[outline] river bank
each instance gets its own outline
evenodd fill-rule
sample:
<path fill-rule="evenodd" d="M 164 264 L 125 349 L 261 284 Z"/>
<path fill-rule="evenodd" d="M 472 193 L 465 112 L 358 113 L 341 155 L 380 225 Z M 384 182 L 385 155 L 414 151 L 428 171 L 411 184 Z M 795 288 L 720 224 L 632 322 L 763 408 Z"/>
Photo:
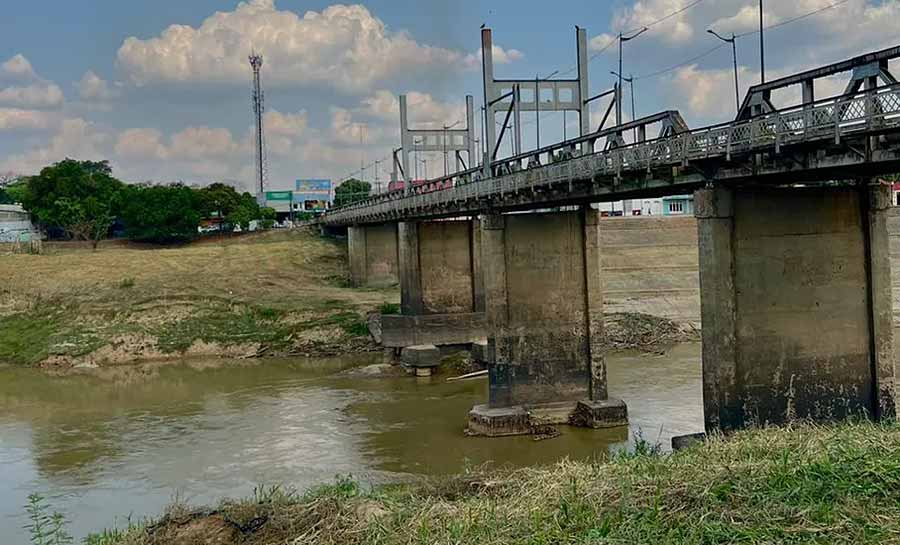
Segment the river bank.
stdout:
<path fill-rule="evenodd" d="M 804 426 L 746 431 L 725 439 L 719 438 L 671 455 L 659 455 L 650 444 L 639 443 L 633 454 L 622 454 L 609 461 L 593 463 L 562 461 L 554 466 L 502 472 L 470 472 L 452 477 L 427 479 L 411 484 L 367 488 L 348 478 L 301 493 L 281 488 L 260 488 L 252 498 L 223 501 L 213 509 L 197 509 L 176 503 L 160 519 L 108 536 L 105 544 L 140 545 L 307 543 L 311 544 L 416 543 L 510 544 L 515 543 L 665 543 L 680 544 L 723 543 L 896 543 L 900 538 L 900 426 L 859 423 L 824 427 Z"/>
<path fill-rule="evenodd" d="M 377 348 L 369 339 L 365 315 L 399 301 L 397 289 L 349 289 L 345 251 L 339 243 L 302 230 L 270 232 L 168 248 L 104 243 L 97 252 L 75 245 L 48 245 L 44 255 L 6 254 L 0 260 L 0 277 L 10 280 L 0 287 L 0 363 L 35 366 L 61 372 L 78 367 L 99 367 L 149 361 L 179 360 L 185 357 L 325 356 L 370 351 Z"/>

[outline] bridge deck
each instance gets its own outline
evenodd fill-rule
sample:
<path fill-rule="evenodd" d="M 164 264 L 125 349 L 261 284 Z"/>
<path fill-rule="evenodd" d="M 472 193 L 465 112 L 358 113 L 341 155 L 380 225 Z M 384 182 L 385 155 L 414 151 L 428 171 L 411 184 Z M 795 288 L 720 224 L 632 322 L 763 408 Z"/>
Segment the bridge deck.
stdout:
<path fill-rule="evenodd" d="M 331 211 L 320 219 L 327 225 L 344 225 L 471 215 L 489 210 L 502 211 L 553 207 L 574 204 L 687 193 L 708 183 L 788 183 L 856 178 L 900 171 L 900 83 L 765 114 L 752 119 L 709 127 L 580 156 L 574 147 L 587 140 L 583 137 L 537 151 L 532 158 L 533 168 L 521 169 L 521 159 L 496 161 L 492 166 L 493 177 L 481 179 L 479 170 L 473 169 L 431 181 L 410 194 L 399 191 L 373 196 L 363 201 Z"/>

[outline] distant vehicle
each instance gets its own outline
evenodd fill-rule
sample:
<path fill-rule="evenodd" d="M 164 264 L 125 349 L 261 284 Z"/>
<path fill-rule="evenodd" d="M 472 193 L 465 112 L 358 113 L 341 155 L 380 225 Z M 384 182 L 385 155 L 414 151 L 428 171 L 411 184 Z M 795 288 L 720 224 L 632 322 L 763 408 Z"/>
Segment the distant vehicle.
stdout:
<path fill-rule="evenodd" d="M 419 180 L 413 180 L 412 185 L 414 192 L 419 193 L 429 192 L 452 187 L 452 180 L 435 181 L 423 180 Z M 388 191 L 404 190 L 405 186 L 405 181 L 393 181 L 388 184 Z"/>

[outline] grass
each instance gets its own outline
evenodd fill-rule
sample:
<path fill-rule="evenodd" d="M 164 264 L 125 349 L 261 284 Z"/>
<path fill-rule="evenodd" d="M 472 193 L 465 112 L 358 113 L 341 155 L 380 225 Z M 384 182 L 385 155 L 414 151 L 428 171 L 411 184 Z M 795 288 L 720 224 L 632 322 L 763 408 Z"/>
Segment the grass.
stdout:
<path fill-rule="evenodd" d="M 556 466 L 497 473 L 473 473 L 412 484 L 385 486 L 367 490 L 349 478 L 299 495 L 281 488 L 269 489 L 242 501 L 225 501 L 215 510 L 191 510 L 181 506 L 154 524 L 135 529 L 114 543 L 122 545 L 185 544 L 199 542 L 200 536 L 220 535 L 216 543 L 258 545 L 273 543 L 351 544 L 465 543 L 474 545 L 531 544 L 711 544 L 716 543 L 867 544 L 900 542 L 900 426 L 849 423 L 826 427 L 808 425 L 742 432 L 726 440 L 719 438 L 669 456 L 660 455 L 651 447 L 601 463 L 560 462 Z"/>
<path fill-rule="evenodd" d="M 356 290 L 336 285 L 334 279 L 348 276 L 344 246 L 303 231 L 279 231 L 211 242 L 200 242 L 175 248 L 161 248 L 106 242 L 97 251 L 66 244 L 46 244 L 44 255 L 5 254 L 0 261 L 0 275 L 5 281 L 0 291 L 0 363 L 32 365 L 53 361 L 70 362 L 88 357 L 98 358 L 96 350 L 105 348 L 100 363 L 123 363 L 147 356 L 177 354 L 200 347 L 214 352 L 222 347 L 245 347 L 249 352 L 323 354 L 367 336 L 365 313 L 399 297 L 396 290 Z"/>

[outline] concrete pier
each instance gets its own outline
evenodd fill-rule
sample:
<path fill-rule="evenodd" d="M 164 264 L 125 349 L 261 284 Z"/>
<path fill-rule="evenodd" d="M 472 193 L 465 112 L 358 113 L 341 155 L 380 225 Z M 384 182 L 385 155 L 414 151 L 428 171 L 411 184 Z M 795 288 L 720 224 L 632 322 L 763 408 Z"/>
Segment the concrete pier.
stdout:
<path fill-rule="evenodd" d="M 582 425 L 610 427 L 626 424 L 624 403 L 608 400 L 605 363 L 600 345 L 603 326 L 602 289 L 599 226 L 599 214 L 589 207 L 575 212 L 483 216 L 482 251 L 488 333 L 488 360 L 490 383 L 488 405 L 474 407 L 469 416 L 469 432 L 484 435 L 506 435 L 530 432 L 531 420 L 522 416 L 538 412 L 555 415 L 542 417 L 541 423 L 567 423 L 575 413 L 579 402 L 585 402 L 585 409 L 578 413 L 589 417 Z M 554 411 L 541 411 L 552 404 Z"/>
<path fill-rule="evenodd" d="M 480 231 L 478 221 L 452 221 L 405 222 L 398 225 L 399 273 L 401 296 L 401 315 L 382 317 L 384 346 L 399 347 L 418 345 L 443 345 L 468 344 L 485 337 L 483 282 L 481 271 Z"/>
<path fill-rule="evenodd" d="M 887 222 L 891 186 L 866 184 L 855 187 L 706 189 L 695 192 L 695 214 L 698 220 L 703 351 L 704 410 L 707 431 L 738 429 L 749 425 L 779 424 L 798 419 L 833 420 L 856 416 L 887 420 L 895 416 L 891 276 Z"/>
<path fill-rule="evenodd" d="M 352 285 L 359 287 L 384 287 L 398 284 L 398 264 L 397 223 L 357 226 L 348 227 L 348 252 L 351 280 Z"/>

